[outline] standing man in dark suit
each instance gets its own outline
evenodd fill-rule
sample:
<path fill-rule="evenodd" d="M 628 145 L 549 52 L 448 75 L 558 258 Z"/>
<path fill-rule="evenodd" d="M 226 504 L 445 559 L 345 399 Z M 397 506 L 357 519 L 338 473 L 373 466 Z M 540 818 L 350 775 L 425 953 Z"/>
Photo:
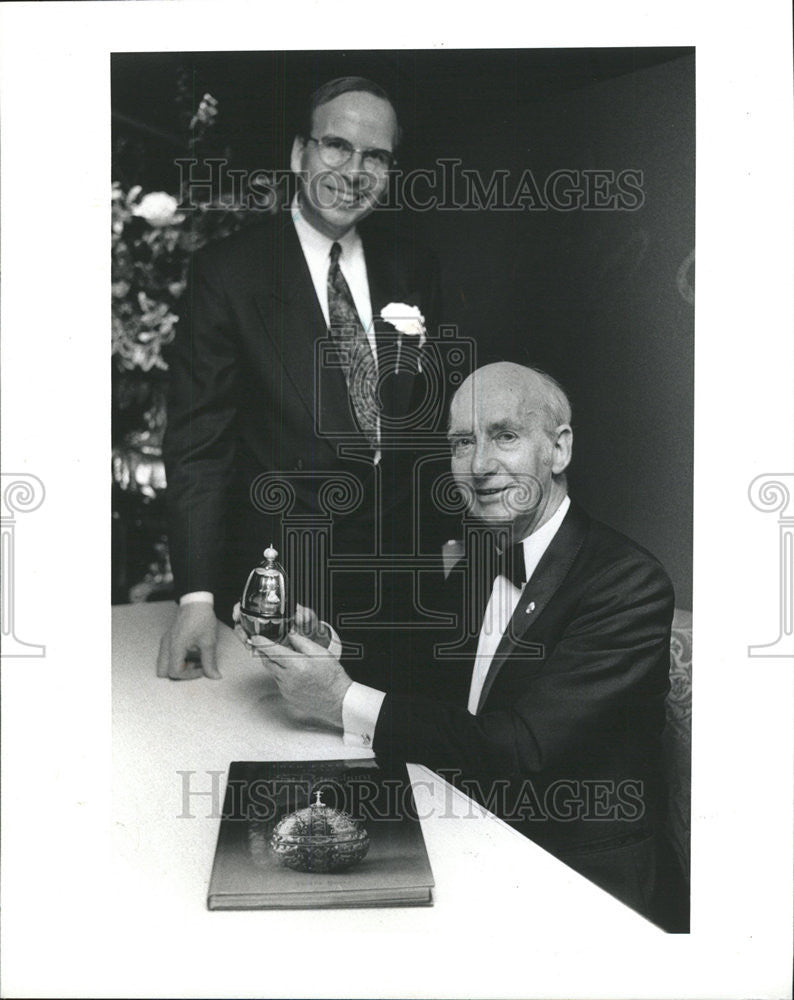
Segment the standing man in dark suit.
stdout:
<path fill-rule="evenodd" d="M 392 653 L 404 676 L 392 691 L 380 691 L 352 682 L 333 655 L 302 635 L 290 635 L 291 648 L 257 640 L 256 645 L 287 701 L 342 730 L 346 744 L 371 745 L 379 757 L 423 763 L 442 772 L 551 853 L 643 914 L 654 917 L 664 804 L 660 741 L 668 683 L 670 630 L 674 604 L 671 582 L 656 559 L 626 537 L 591 518 L 568 497 L 565 472 L 572 454 L 571 411 L 563 391 L 548 375 L 517 365 L 502 363 L 482 367 L 466 380 L 452 400 L 449 425 L 452 471 L 459 488 L 466 494 L 470 516 L 500 539 L 501 551 L 491 573 L 483 569 L 487 547 L 479 544 L 449 576 L 436 607 L 456 613 L 470 639 L 435 635 L 433 644 L 402 640 Z M 422 604 L 433 604 L 430 584 L 419 591 Z M 468 610 L 478 616 L 473 629 L 465 629 Z M 484 536 L 468 533 L 472 545 Z"/>
<path fill-rule="evenodd" d="M 369 80 L 351 77 L 330 81 L 313 94 L 305 123 L 292 146 L 291 166 L 300 190 L 290 210 L 196 253 L 171 362 L 171 384 L 165 452 L 171 522 L 169 540 L 179 607 L 175 622 L 162 639 L 157 674 L 177 679 L 218 676 L 215 655 L 217 619 L 228 621 L 247 574 L 269 543 L 280 545 L 281 522 L 252 501 L 252 489 L 269 473 L 286 478 L 295 498 L 293 513 L 314 515 L 320 510 L 318 494 L 329 473 L 355 477 L 364 497 L 355 512 L 335 519 L 334 544 L 342 551 L 369 551 L 375 523 L 393 509 L 405 509 L 404 484 L 380 440 L 383 399 L 405 411 L 412 391 L 405 365 L 392 396 L 382 363 L 389 345 L 376 336 L 373 320 L 389 302 L 417 307 L 429 329 L 437 319 L 439 282 L 435 259 L 419 248 L 361 234 L 357 228 L 385 195 L 400 133 L 395 110 L 385 91 Z M 321 341 L 339 348 L 336 364 L 318 350 Z"/>

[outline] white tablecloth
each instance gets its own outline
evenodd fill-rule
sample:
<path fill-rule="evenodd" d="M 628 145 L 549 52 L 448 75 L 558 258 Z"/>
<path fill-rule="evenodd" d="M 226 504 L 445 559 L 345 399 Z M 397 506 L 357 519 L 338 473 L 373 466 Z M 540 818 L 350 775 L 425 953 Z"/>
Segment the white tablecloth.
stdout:
<path fill-rule="evenodd" d="M 371 756 L 369 751 L 346 748 L 337 734 L 321 729 L 307 730 L 291 719 L 273 684 L 229 630 L 222 628 L 218 657 L 223 679 L 174 682 L 155 677 L 156 653 L 160 635 L 175 612 L 171 603 L 115 607 L 113 657 L 114 811 L 117 895 L 130 935 L 131 961 L 123 976 L 127 996 L 485 996 L 507 977 L 517 995 L 550 995 L 532 974 L 533 935 L 559 926 L 560 963 L 565 963 L 566 941 L 608 925 L 617 935 L 644 938 L 661 932 L 463 796 L 424 767 L 409 766 L 436 885 L 433 908 L 319 911 L 208 912 L 205 903 L 227 768 L 231 760 L 291 760 Z"/>

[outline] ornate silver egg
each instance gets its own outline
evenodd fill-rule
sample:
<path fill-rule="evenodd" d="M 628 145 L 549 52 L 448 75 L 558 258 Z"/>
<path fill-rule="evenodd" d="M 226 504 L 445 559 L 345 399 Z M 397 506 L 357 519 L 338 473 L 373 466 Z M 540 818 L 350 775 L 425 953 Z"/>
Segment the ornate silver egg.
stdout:
<path fill-rule="evenodd" d="M 240 603 L 239 617 L 240 624 L 248 636 L 263 636 L 275 642 L 283 642 L 289 629 L 288 590 L 287 578 L 283 567 L 277 562 L 278 552 L 271 546 L 264 551 L 264 561 L 252 570 L 246 583 Z"/>
<path fill-rule="evenodd" d="M 369 837 L 362 825 L 346 813 L 323 804 L 318 790 L 315 802 L 308 807 L 289 814 L 281 819 L 274 828 L 269 845 L 284 865 L 297 871 L 312 872 L 333 872 L 348 869 L 359 863 L 369 850 Z"/>

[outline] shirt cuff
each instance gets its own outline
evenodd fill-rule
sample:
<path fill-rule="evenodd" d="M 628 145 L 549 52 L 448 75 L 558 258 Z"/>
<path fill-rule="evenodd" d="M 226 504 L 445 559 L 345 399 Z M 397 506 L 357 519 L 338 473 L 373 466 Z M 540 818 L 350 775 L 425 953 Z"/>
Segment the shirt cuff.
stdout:
<path fill-rule="evenodd" d="M 346 746 L 368 747 L 372 746 L 376 724 L 386 693 L 353 681 L 348 688 L 343 700 L 342 712 L 343 720 L 343 741 Z"/>
<path fill-rule="evenodd" d="M 183 594 L 179 599 L 179 605 L 181 606 L 192 603 L 209 603 L 210 605 L 214 605 L 214 598 L 212 592 L 200 591 Z"/>

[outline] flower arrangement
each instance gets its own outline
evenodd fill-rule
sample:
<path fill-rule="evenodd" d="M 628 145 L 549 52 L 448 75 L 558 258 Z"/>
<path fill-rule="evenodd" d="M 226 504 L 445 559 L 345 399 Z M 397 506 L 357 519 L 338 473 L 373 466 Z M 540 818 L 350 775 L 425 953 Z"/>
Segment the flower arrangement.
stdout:
<path fill-rule="evenodd" d="M 193 252 L 211 240 L 228 234 L 241 227 L 249 215 L 242 206 L 217 200 L 180 210 L 180 199 L 165 191 L 144 192 L 139 184 L 125 190 L 119 182 L 113 182 L 111 198 L 112 224 L 112 353 L 118 370 L 147 372 L 168 370 L 162 351 L 174 338 L 178 321 L 178 302 L 185 290 L 189 260 Z M 205 94 L 189 121 L 186 147 L 194 155 L 218 117 L 218 103 L 211 94 Z"/>
<path fill-rule="evenodd" d="M 177 199 L 163 192 L 154 192 L 141 197 L 142 189 L 138 185 L 126 192 L 115 182 L 112 189 L 112 353 L 120 370 L 150 371 L 154 368 L 167 369 L 162 350 L 173 338 L 177 321 L 176 305 L 185 287 L 187 256 L 182 227 L 185 217 L 177 212 Z"/>
<path fill-rule="evenodd" d="M 169 367 L 163 351 L 173 341 L 179 319 L 179 301 L 185 290 L 191 253 L 211 240 L 239 229 L 248 213 L 234 206 L 207 204 L 188 213 L 180 211 L 178 198 L 161 191 L 144 193 L 138 184 L 126 191 L 116 182 L 112 189 L 112 355 L 116 369 L 113 388 L 116 424 L 121 434 L 114 435 L 113 480 L 122 491 L 137 494 L 147 501 L 155 499 L 158 492 L 166 487 L 161 452 L 166 413 L 164 376 Z"/>
<path fill-rule="evenodd" d="M 166 485 L 162 454 L 168 363 L 164 352 L 178 331 L 180 298 L 184 295 L 190 259 L 199 246 L 238 230 L 252 216 L 239 205 L 218 200 L 188 208 L 182 192 L 146 191 L 135 182 L 134 155 L 136 149 L 120 142 L 118 168 L 126 183 L 113 182 L 111 194 L 113 431 L 112 473 L 113 481 L 113 601 L 148 600 L 154 595 L 167 596 L 171 583 L 162 495 Z M 204 143 L 218 116 L 218 103 L 211 94 L 204 94 L 196 110 L 188 110 L 193 88 L 184 79 L 177 86 L 176 103 L 183 129 L 184 152 L 196 158 L 209 155 Z M 124 150 L 132 148 L 133 157 L 123 155 Z"/>
<path fill-rule="evenodd" d="M 210 241 L 232 233 L 253 216 L 239 205 L 218 200 L 197 206 L 183 207 L 182 192 L 146 191 L 138 184 L 113 182 L 111 194 L 113 417 L 113 449 L 112 453 L 114 554 L 114 600 L 145 600 L 155 593 L 167 594 L 171 581 L 161 497 L 166 485 L 161 443 L 166 421 L 167 346 L 174 340 L 179 322 L 179 306 L 186 287 L 189 264 L 193 252 Z M 206 93 L 194 114 L 186 114 L 185 152 L 195 156 L 218 115 L 217 101 Z"/>
<path fill-rule="evenodd" d="M 111 194 L 112 258 L 112 356 L 114 364 L 114 482 L 125 492 L 136 493 L 150 500 L 165 486 L 160 455 L 165 419 L 165 376 L 168 366 L 164 350 L 173 341 L 179 320 L 179 302 L 186 288 L 189 262 L 193 252 L 205 244 L 239 229 L 251 216 L 242 206 L 217 200 L 183 209 L 179 198 L 165 191 L 144 191 L 140 185 L 125 186 L 114 181 Z M 195 154 L 197 144 L 205 139 L 218 114 L 217 101 L 206 93 L 189 121 L 186 148 Z"/>
<path fill-rule="evenodd" d="M 148 372 L 153 369 L 168 370 L 162 349 L 173 340 L 178 320 L 178 304 L 186 286 L 188 265 L 192 253 L 211 239 L 226 235 L 241 227 L 247 213 L 239 206 L 207 203 L 186 213 L 180 212 L 178 199 L 165 192 L 144 192 L 137 185 L 126 191 L 116 182 L 112 188 L 112 352 L 118 369 Z"/>

